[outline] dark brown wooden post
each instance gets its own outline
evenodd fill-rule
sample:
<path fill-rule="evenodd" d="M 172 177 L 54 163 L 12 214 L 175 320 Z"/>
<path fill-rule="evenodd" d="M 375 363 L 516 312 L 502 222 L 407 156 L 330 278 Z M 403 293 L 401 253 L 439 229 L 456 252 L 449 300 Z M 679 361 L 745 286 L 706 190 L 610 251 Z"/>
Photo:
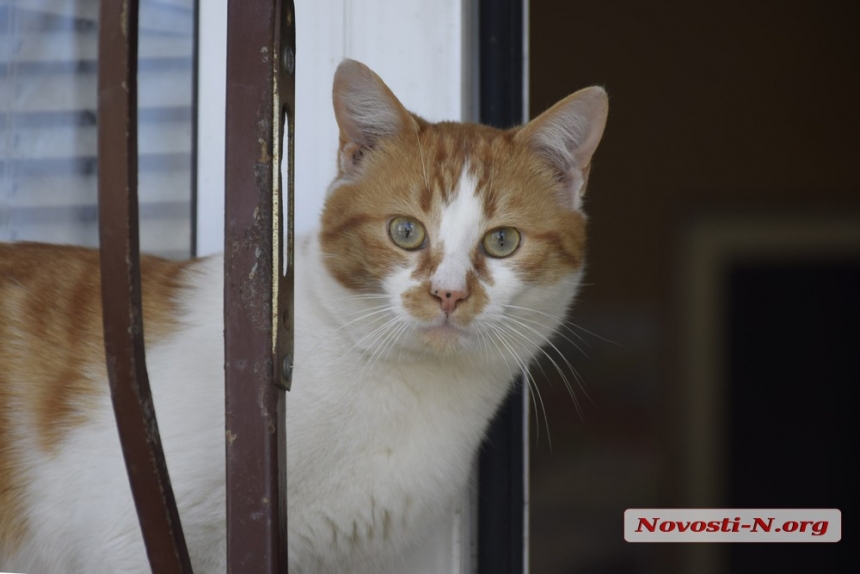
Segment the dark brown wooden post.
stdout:
<path fill-rule="evenodd" d="M 287 572 L 286 515 L 286 438 L 285 389 L 289 387 L 292 367 L 292 199 L 288 197 L 285 210 L 280 197 L 280 167 L 284 109 L 288 107 L 291 144 L 294 92 L 295 40 L 293 3 L 274 0 L 229 0 L 228 11 L 226 156 L 225 293 L 227 505 L 227 548 L 228 572 L 235 574 Z M 288 213 L 286 245 L 284 249 L 283 212 Z M 283 274 L 284 258 L 289 264 L 288 274 Z"/>
<path fill-rule="evenodd" d="M 150 565 L 157 574 L 191 573 L 191 566 L 162 450 L 145 364 L 139 257 L 137 177 L 137 81 L 138 0 L 102 0 L 100 10 L 98 96 L 98 183 L 102 297 L 106 358 L 112 400 L 128 475 Z"/>

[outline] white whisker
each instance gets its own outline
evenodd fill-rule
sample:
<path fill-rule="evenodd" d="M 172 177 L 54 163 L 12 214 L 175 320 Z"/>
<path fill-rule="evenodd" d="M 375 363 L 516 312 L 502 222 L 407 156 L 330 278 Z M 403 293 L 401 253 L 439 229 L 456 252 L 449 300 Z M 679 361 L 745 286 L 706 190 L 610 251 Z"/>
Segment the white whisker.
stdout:
<path fill-rule="evenodd" d="M 518 336 L 533 347 L 537 351 L 543 354 L 552 363 L 562 380 L 568 392 L 581 419 L 583 418 L 583 413 L 569 380 L 557 362 L 550 356 L 548 352 L 539 345 L 509 325 L 503 324 L 498 325 L 505 328 L 510 333 Z M 577 382 L 581 385 L 577 377 Z"/>
<path fill-rule="evenodd" d="M 575 337 L 581 341 L 585 345 L 590 347 L 589 343 L 578 333 L 567 326 L 568 321 L 545 312 L 530 308 L 513 305 L 501 304 L 502 307 L 520 310 L 537 314 L 548 318 L 555 322 L 558 321 L 560 326 L 566 329 Z"/>
<path fill-rule="evenodd" d="M 587 341 L 574 331 L 566 326 L 569 325 L 580 330 L 589 335 L 608 343 L 624 348 L 624 346 L 619 343 L 606 338 L 591 331 L 569 320 L 562 320 L 561 324 L 584 343 L 590 347 Z M 553 315 L 535 309 L 513 305 L 501 304 L 502 307 L 517 309 L 535 313 L 546 317 L 555 321 L 559 318 Z"/>
<path fill-rule="evenodd" d="M 517 355 L 513 348 L 514 343 L 510 340 L 497 328 L 502 325 L 496 324 L 494 331 L 499 340 L 509 351 L 511 356 L 517 363 L 526 377 L 526 381 L 529 386 L 533 387 L 534 391 L 538 398 L 543 413 L 550 451 L 552 449 L 552 441 L 548 418 L 542 396 L 536 382 L 532 376 L 529 370 L 522 360 Z M 537 412 L 535 412 L 537 423 Z"/>
<path fill-rule="evenodd" d="M 387 360 L 391 351 L 396 345 L 402 334 L 408 327 L 408 323 L 404 321 L 394 329 L 389 342 L 388 338 L 381 348 L 377 361 L 381 360 L 383 361 Z"/>
<path fill-rule="evenodd" d="M 385 294 L 373 294 L 367 293 L 365 294 L 357 294 L 340 297 L 332 300 L 338 301 L 353 300 L 376 299 L 390 299 L 389 295 Z"/>
<path fill-rule="evenodd" d="M 385 304 L 370 307 L 366 307 L 346 314 L 347 317 L 353 316 L 362 313 L 370 314 L 374 314 L 382 310 L 391 310 L 395 308 L 395 305 Z"/>
<path fill-rule="evenodd" d="M 561 332 L 557 331 L 549 337 L 544 337 L 535 331 L 541 338 L 549 339 L 553 336 L 560 336 L 566 340 L 584 356 L 589 359 L 590 359 L 589 355 L 574 341 Z M 532 324 L 544 327 L 545 323 L 527 318 L 519 315 L 516 316 L 509 314 L 504 316 L 505 318 L 520 321 L 525 321 Z"/>
<path fill-rule="evenodd" d="M 572 365 L 566 357 L 551 340 L 546 339 L 543 342 L 554 349 L 565 363 L 570 370 L 583 393 L 589 401 L 593 403 L 593 401 L 585 389 L 581 377 L 576 369 Z M 533 328 L 525 324 L 520 322 L 515 318 L 510 316 L 506 316 L 505 319 L 516 323 L 522 327 L 531 331 L 539 337 L 541 337 L 541 334 Z M 544 349 L 536 343 L 533 343 L 551 360 L 552 360 Z M 583 352 L 587 359 L 589 357 Z"/>
<path fill-rule="evenodd" d="M 369 357 L 366 361 L 359 376 L 355 380 L 362 380 L 366 374 L 370 374 L 372 368 L 376 361 L 376 357 L 384 344 L 396 329 L 401 320 L 399 317 L 395 317 L 376 330 L 372 333 L 380 333 L 367 345 L 374 348 Z M 358 345 L 362 341 L 358 341 L 354 347 Z"/>
<path fill-rule="evenodd" d="M 355 349 L 365 341 L 373 336 L 380 331 L 384 329 L 390 325 L 398 321 L 398 317 L 392 317 L 387 322 L 382 325 L 377 327 L 371 332 L 366 334 L 361 338 L 355 342 L 351 348 L 346 351 L 347 353 Z"/>

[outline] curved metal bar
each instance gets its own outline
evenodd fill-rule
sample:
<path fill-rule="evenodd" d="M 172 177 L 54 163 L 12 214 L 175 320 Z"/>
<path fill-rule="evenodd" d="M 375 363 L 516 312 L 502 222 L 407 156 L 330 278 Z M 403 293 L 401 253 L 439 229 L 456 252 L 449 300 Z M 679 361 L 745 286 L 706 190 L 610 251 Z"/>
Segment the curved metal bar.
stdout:
<path fill-rule="evenodd" d="M 191 566 L 160 440 L 145 364 L 139 257 L 137 178 L 137 60 L 138 0 L 101 0 L 100 13 L 98 95 L 98 180 L 102 299 L 106 359 L 112 400 L 126 466 L 149 562 L 153 572 L 168 574 L 191 573 Z"/>

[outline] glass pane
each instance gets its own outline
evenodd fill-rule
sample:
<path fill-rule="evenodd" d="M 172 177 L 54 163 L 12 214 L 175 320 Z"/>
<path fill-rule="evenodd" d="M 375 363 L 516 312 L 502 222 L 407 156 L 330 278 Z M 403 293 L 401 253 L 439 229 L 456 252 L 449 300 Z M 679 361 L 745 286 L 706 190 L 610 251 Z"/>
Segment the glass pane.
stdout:
<path fill-rule="evenodd" d="M 97 246 L 97 134 L 96 125 L 97 79 L 98 0 L 0 0 L 0 241 L 28 240 Z M 141 0 L 139 62 L 139 189 L 142 250 L 173 257 L 188 257 L 190 248 L 193 36 L 194 0 Z"/>

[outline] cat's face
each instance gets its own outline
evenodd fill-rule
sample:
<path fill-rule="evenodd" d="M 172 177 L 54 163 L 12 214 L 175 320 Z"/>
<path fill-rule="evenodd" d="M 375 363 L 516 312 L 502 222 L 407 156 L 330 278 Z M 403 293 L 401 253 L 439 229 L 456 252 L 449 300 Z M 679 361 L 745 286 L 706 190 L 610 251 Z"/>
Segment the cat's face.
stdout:
<path fill-rule="evenodd" d="M 380 310 L 371 326 L 392 332 L 388 337 L 441 352 L 488 344 L 494 337 L 520 348 L 523 336 L 533 340 L 547 337 L 556 325 L 545 317 L 562 315 L 574 295 L 583 264 L 586 220 L 579 208 L 591 157 L 604 127 L 607 96 L 598 88 L 575 93 L 526 127 L 504 131 L 481 126 L 451 123 L 431 124 L 407 112 L 376 75 L 359 63 L 346 61 L 335 78 L 335 109 L 341 130 L 339 173 L 327 197 L 320 238 L 328 270 L 341 285 L 367 301 L 367 308 Z"/>

